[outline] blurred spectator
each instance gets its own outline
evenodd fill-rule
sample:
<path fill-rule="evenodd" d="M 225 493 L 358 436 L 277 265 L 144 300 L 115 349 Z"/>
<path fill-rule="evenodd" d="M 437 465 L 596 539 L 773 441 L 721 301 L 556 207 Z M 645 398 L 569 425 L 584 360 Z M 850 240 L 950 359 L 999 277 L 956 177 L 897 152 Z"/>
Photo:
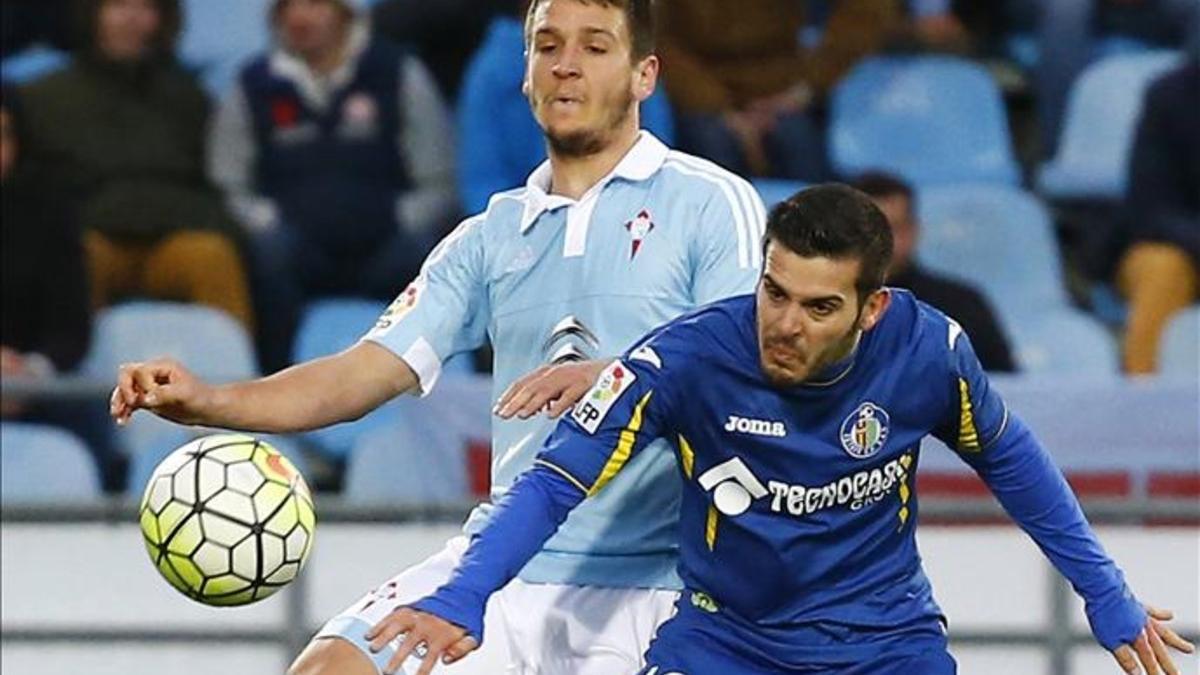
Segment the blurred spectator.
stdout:
<path fill-rule="evenodd" d="M 1132 153 L 1127 201 L 1126 240 L 1129 244 L 1119 262 L 1116 282 L 1129 301 L 1129 312 L 1124 340 L 1123 364 L 1126 372 L 1140 374 L 1156 372 L 1160 336 L 1172 316 L 1197 299 L 1200 289 L 1200 125 L 1196 117 L 1200 104 L 1200 49 L 1194 48 L 1185 63 L 1155 81 L 1147 91 Z"/>
<path fill-rule="evenodd" d="M 3 309 L 0 325 L 0 377 L 44 380 L 75 369 L 87 351 L 91 330 L 87 275 L 80 234 L 69 207 L 32 174 L 28 163 L 20 160 L 20 108 L 11 91 L 4 91 L 0 103 L 0 205 L 2 209 L 2 279 Z M 106 489 L 120 490 L 124 463 L 111 447 L 105 402 L 56 400 L 48 403 L 28 402 L 9 398 L 0 399 L 0 417 L 51 424 L 68 428 L 87 441 L 101 469 Z"/>
<path fill-rule="evenodd" d="M 888 285 L 911 290 L 915 296 L 940 310 L 958 322 L 970 337 L 974 348 L 985 370 L 996 372 L 1012 372 L 1016 369 L 1004 331 L 984 295 L 968 285 L 927 271 L 914 260 L 919 234 L 919 223 L 915 214 L 914 194 L 910 186 L 897 177 L 879 172 L 863 174 L 854 183 L 854 187 L 871 196 L 888 220 L 893 230 L 894 242 L 893 256 L 888 278 Z"/>
<path fill-rule="evenodd" d="M 1009 0 L 1009 10 L 1016 26 L 1029 26 L 1035 31 L 1038 48 L 1038 65 L 1033 74 L 1034 88 L 1043 157 L 1054 156 L 1072 83 L 1096 55 L 1096 47 L 1101 37 L 1119 36 L 1162 47 L 1180 47 L 1197 31 L 1200 20 L 1200 2 L 1193 0 Z"/>
<path fill-rule="evenodd" d="M 225 192 L 250 241 L 253 277 L 260 316 L 259 345 L 264 367 L 270 371 L 289 364 L 292 339 L 305 301 L 321 295 L 351 295 L 390 299 L 397 283 L 415 277 L 428 250 L 456 215 L 452 131 L 446 111 L 432 78 L 417 59 L 385 41 L 370 39 L 364 13 L 350 0 L 277 0 L 270 13 L 277 46 L 248 65 L 220 111 L 212 137 L 212 176 Z"/>
<path fill-rule="evenodd" d="M 411 46 L 430 70 L 445 99 L 449 101 L 456 101 L 468 62 L 482 40 L 492 18 L 511 9 L 512 0 L 439 0 L 433 3 L 426 0 L 382 0 L 372 7 L 372 28 L 376 34 L 400 45 Z"/>
<path fill-rule="evenodd" d="M 204 143 L 208 104 L 196 81 L 177 65 L 171 53 L 181 18 L 176 0 L 85 0 L 80 3 L 81 35 L 91 39 L 69 67 L 30 84 L 22 91 L 28 130 L 28 158 L 53 188 L 55 196 L 77 206 L 90 268 L 93 303 L 101 307 L 126 294 L 204 303 L 226 311 L 248 327 L 253 323 L 245 274 L 231 233 L 236 230 L 204 174 Z"/>
<path fill-rule="evenodd" d="M 523 18 L 528 1 L 519 0 L 513 12 L 494 19 L 480 47 L 468 65 L 458 106 L 459 144 L 459 189 L 464 211 L 468 213 L 482 212 L 492 194 L 523 185 L 530 173 L 547 157 L 544 136 L 531 112 L 522 90 L 525 71 Z M 674 120 L 664 92 L 660 89 L 641 105 L 641 125 L 669 145 L 674 145 Z"/>
<path fill-rule="evenodd" d="M 61 50 L 69 50 L 73 47 L 71 27 L 69 19 L 71 0 L 4 0 L 0 5 L 0 55 L 7 57 L 35 44 L 45 44 Z"/>
<path fill-rule="evenodd" d="M 730 2 L 726 0 L 661 0 L 661 52 L 666 88 L 676 109 L 681 149 L 705 156 L 738 173 L 817 182 L 826 174 L 824 133 L 813 107 L 858 60 L 881 49 L 890 35 L 903 25 L 904 14 L 897 0 L 836 0 L 831 7 L 818 45 L 810 50 L 802 50 L 797 37 L 806 23 L 806 8 L 815 3 L 792 0 L 761 0 L 754 2 Z"/>

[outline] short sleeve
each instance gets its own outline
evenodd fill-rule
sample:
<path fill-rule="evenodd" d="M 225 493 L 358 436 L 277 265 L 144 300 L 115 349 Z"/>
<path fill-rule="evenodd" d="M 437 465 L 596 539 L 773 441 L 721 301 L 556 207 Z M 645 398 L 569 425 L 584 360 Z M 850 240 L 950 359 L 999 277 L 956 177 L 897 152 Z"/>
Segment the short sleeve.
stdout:
<path fill-rule="evenodd" d="M 756 191 L 748 182 L 731 174 L 718 177 L 711 197 L 700 210 L 693 262 L 692 295 L 695 305 L 700 306 L 729 297 L 753 292 L 758 278 L 762 261 L 761 242 L 765 226 L 765 209 Z"/>
<path fill-rule="evenodd" d="M 483 217 L 477 216 L 464 221 L 430 252 L 417 278 L 392 302 L 363 339 L 378 343 L 404 360 L 417 373 L 423 394 L 429 394 L 440 375 L 442 363 L 455 354 L 477 348 L 484 343 L 490 310 L 487 291 L 482 233 Z"/>

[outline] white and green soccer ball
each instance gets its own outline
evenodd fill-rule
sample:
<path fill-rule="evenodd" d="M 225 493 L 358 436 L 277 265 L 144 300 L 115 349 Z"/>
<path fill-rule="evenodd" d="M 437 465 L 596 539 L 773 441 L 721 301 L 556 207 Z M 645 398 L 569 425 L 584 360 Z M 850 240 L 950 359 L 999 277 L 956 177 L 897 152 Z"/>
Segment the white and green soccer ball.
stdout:
<path fill-rule="evenodd" d="M 269 445 L 244 434 L 224 434 L 203 437 L 178 448 L 160 463 L 146 487 L 138 514 L 145 544 L 153 565 L 172 586 L 194 600 L 210 605 L 225 606 L 244 605 L 268 597 L 293 580 L 301 570 L 312 548 L 316 516 L 309 488 L 290 460 Z"/>

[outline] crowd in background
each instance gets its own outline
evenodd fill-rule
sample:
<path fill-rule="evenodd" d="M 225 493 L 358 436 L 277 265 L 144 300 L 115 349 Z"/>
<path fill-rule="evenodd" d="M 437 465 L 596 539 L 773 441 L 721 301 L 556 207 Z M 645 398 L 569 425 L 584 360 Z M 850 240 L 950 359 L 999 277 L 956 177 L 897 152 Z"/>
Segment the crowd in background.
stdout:
<path fill-rule="evenodd" d="M 290 364 L 298 324 L 308 302 L 339 295 L 389 301 L 418 273 L 426 254 L 464 215 L 485 209 L 490 194 L 519 186 L 545 156 L 543 141 L 522 94 L 524 1 L 284 0 L 260 3 L 267 49 L 244 60 L 227 83 L 205 81 L 203 68 L 178 57 L 178 39 L 190 18 L 178 0 L 3 2 L 3 55 L 7 61 L 44 49 L 68 55 L 59 67 L 5 86 L 3 98 L 3 376 L 50 377 L 75 370 L 87 351 L 91 319 L 104 307 L 135 297 L 206 304 L 230 315 L 254 337 L 260 368 L 267 373 Z M 1181 62 L 1149 85 L 1138 121 L 1123 199 L 1094 205 L 1111 226 L 1081 242 L 1064 238 L 1076 275 L 1115 289 L 1126 309 L 1121 327 L 1123 369 L 1129 373 L 1153 373 L 1163 327 L 1200 293 L 1200 150 L 1200 3 L 1195 0 L 995 0 L 984 2 L 937 0 L 659 0 L 662 86 L 643 107 L 643 126 L 668 143 L 748 176 L 805 183 L 844 179 L 875 198 L 895 227 L 897 247 L 890 283 L 908 288 L 964 323 L 990 371 L 1017 371 L 1003 324 L 979 290 L 924 269 L 913 257 L 920 226 L 914 205 L 921 192 L 911 177 L 879 171 L 841 176 L 827 158 L 830 94 L 853 67 L 871 56 L 936 52 L 983 63 L 1001 84 L 1028 184 L 1036 165 L 1056 154 L 1072 84 L 1103 48 L 1181 50 Z M 105 443 L 92 414 L 4 401 L 4 416 L 70 425 L 99 449 Z M 107 483 L 119 486 L 119 467 Z"/>

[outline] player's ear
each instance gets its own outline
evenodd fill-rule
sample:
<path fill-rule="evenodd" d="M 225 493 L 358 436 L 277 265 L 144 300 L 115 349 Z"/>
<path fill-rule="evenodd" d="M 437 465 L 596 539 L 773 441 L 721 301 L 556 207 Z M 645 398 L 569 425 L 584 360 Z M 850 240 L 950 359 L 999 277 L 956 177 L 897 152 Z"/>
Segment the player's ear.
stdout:
<path fill-rule="evenodd" d="M 649 55 L 638 62 L 635 67 L 633 82 L 633 95 L 639 102 L 644 101 L 654 93 L 660 69 L 660 61 L 656 55 Z"/>
<path fill-rule="evenodd" d="M 887 308 L 890 304 L 891 297 L 890 290 L 886 287 L 875 290 L 867 296 L 859 321 L 859 328 L 864 331 L 868 331 L 874 328 L 885 313 Z"/>

